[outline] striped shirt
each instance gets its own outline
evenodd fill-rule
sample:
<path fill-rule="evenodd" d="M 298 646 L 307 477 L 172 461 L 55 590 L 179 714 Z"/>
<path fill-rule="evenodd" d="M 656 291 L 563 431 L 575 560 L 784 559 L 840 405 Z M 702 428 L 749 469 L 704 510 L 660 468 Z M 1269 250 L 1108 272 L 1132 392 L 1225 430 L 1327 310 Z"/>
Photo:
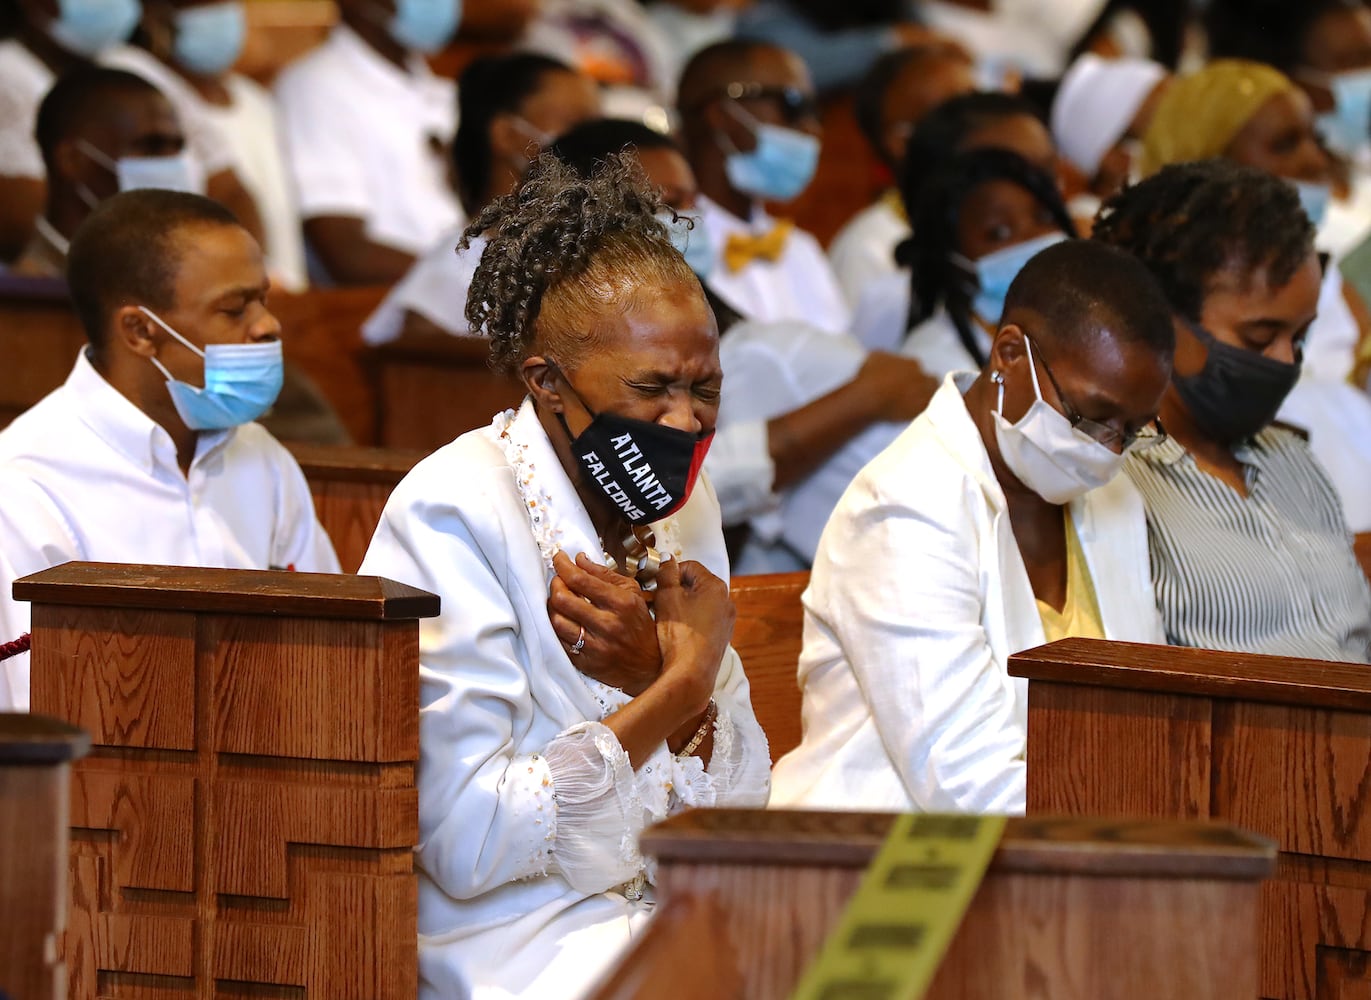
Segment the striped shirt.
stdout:
<path fill-rule="evenodd" d="M 1146 500 L 1152 575 L 1168 641 L 1174 645 L 1340 661 L 1367 662 L 1371 655 L 1371 589 L 1353 554 L 1352 544 L 1335 491 L 1301 435 L 1273 425 L 1234 450 L 1245 471 L 1247 497 L 1198 467 L 1192 455 L 1174 439 L 1128 457 L 1126 471 Z"/>

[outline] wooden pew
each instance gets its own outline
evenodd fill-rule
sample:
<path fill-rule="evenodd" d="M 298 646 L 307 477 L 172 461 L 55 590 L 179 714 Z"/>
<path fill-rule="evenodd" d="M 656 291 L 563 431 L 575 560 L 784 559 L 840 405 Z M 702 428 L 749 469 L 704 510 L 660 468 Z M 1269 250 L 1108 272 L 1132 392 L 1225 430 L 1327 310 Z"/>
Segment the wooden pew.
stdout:
<path fill-rule="evenodd" d="M 1012 656 L 1009 672 L 1028 679 L 1028 813 L 1132 816 L 1224 820 L 1272 838 L 1280 849 L 1277 877 L 1262 890 L 1261 997 L 1289 1000 L 1371 997 L 1371 700 L 1371 669 L 1359 665 L 1072 639 Z"/>
<path fill-rule="evenodd" d="M 435 595 L 373 577 L 69 563 L 15 582 L 14 597 L 32 602 L 32 701 L 34 709 L 90 730 L 95 750 L 73 770 L 70 922 L 65 941 L 71 1000 L 233 996 L 295 997 L 299 1000 L 413 1000 L 417 986 L 417 900 L 412 851 L 417 839 L 418 619 L 438 613 Z"/>
<path fill-rule="evenodd" d="M 1371 533 L 1363 533 L 1354 536 L 1354 554 L 1365 575 L 1371 580 Z"/>
<path fill-rule="evenodd" d="M 423 456 L 422 452 L 375 448 L 340 448 L 294 444 L 290 448 L 309 484 L 318 518 L 332 542 L 344 572 L 355 573 L 360 565 L 377 526 L 384 506 L 394 488 Z"/>
<path fill-rule="evenodd" d="M 737 576 L 731 580 L 731 592 L 737 611 L 733 645 L 739 655 L 749 682 L 754 711 L 767 737 L 773 762 L 798 745 L 801 739 L 801 694 L 797 681 L 797 667 L 802 644 L 803 610 L 801 596 L 809 580 L 809 572 Z"/>
<path fill-rule="evenodd" d="M 376 348 L 374 354 L 379 387 L 378 442 L 387 447 L 431 451 L 446 444 L 464 432 L 487 425 L 498 412 L 520 405 L 526 391 L 516 379 L 495 373 L 489 367 L 489 342 L 484 338 L 408 334 L 391 343 Z"/>
<path fill-rule="evenodd" d="M 314 289 L 300 294 L 272 293 L 268 306 L 281 324 L 286 359 L 311 377 L 334 407 L 356 445 L 377 444 L 378 404 L 375 376 L 369 350 L 360 337 L 362 324 L 388 292 L 384 287 Z"/>
<path fill-rule="evenodd" d="M 1257 994 L 1257 905 L 1260 881 L 1273 870 L 1273 845 L 1227 826 L 1191 823 L 1011 818 L 1003 840 L 927 994 L 929 1000 L 1231 1000 Z M 839 918 L 896 817 L 886 814 L 718 810 L 684 813 L 645 833 L 641 849 L 658 860 L 658 907 L 682 929 L 667 942 L 649 932 L 605 981 L 594 1000 L 663 1000 L 704 996 L 760 1000 L 787 997 Z M 699 898 L 714 904 L 712 928 L 701 926 Z M 701 958 L 690 975 L 681 958 L 699 952 Z M 683 912 L 676 904 L 682 897 L 693 901 Z"/>
<path fill-rule="evenodd" d="M 57 1000 L 64 995 L 65 974 L 58 957 L 58 946 L 65 924 L 70 763 L 88 751 L 90 738 L 79 729 L 45 716 L 0 712 L 0 930 L 0 996 L 18 1000 Z"/>
<path fill-rule="evenodd" d="M 0 276 L 0 429 L 63 383 L 69 373 L 80 349 L 88 342 L 68 303 L 65 282 L 46 279 L 28 279 Z"/>

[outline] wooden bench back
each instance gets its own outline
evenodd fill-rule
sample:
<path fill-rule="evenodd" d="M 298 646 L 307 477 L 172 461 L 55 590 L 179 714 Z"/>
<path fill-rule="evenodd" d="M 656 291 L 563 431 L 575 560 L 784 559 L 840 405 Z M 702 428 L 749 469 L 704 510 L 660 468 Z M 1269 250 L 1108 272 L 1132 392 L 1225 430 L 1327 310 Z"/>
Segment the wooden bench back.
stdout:
<path fill-rule="evenodd" d="M 1010 674 L 1028 679 L 1027 807 L 1030 813 L 1221 820 L 1273 839 L 1281 850 L 1277 876 L 1263 894 L 1260 997 L 1353 997 L 1371 991 L 1371 928 L 1362 917 L 1371 910 L 1371 847 L 1371 674 L 1368 666 L 1204 650 L 1072 639 L 1020 653 L 1010 659 Z"/>
<path fill-rule="evenodd" d="M 1097 1000 L 1228 1000 L 1257 996 L 1256 913 L 1261 881 L 1275 866 L 1271 843 L 1215 823 L 1013 819 L 926 995 L 929 1000 Z M 656 859 L 658 907 L 674 921 L 671 935 L 646 936 L 606 979 L 593 1000 L 682 1000 L 703 996 L 743 1000 L 784 1000 L 838 921 L 896 819 L 892 815 L 779 811 L 701 810 L 674 817 L 643 835 L 642 850 Z M 910 937 L 927 928 L 915 913 L 883 913 L 877 929 Z M 908 864 L 912 876 L 939 871 L 932 842 L 928 845 L 930 865 Z M 840 993 L 844 997 L 896 996 L 874 986 Z M 958 818 L 950 818 L 945 835 L 954 835 Z"/>
<path fill-rule="evenodd" d="M 355 573 L 360 565 L 379 522 L 382 511 L 393 489 L 423 456 L 422 452 L 356 447 L 341 448 L 294 444 L 290 448 L 309 484 L 317 516 L 335 548 L 344 573 Z"/>
<path fill-rule="evenodd" d="M 64 992 L 65 977 L 58 948 L 65 925 L 70 763 L 87 752 L 90 738 L 79 729 L 47 717 L 22 713 L 0 713 L 0 929 L 0 998 L 57 1000 Z"/>
<path fill-rule="evenodd" d="M 754 711 L 768 738 L 773 762 L 798 745 L 801 738 L 801 695 L 797 682 L 797 666 L 802 645 L 803 611 L 801 596 L 809 581 L 809 573 L 803 572 L 733 577 L 731 591 L 737 610 L 733 645 L 740 657 L 749 680 Z"/>
<path fill-rule="evenodd" d="M 415 1000 L 417 889 L 413 860 L 419 826 L 414 771 L 418 755 L 418 619 L 438 613 L 437 596 L 374 577 L 70 563 L 15 582 L 14 597 L 32 602 L 32 708 L 90 730 L 95 751 L 75 766 L 71 807 L 69 927 L 65 947 L 70 999 L 219 995 L 290 996 L 302 1000 Z"/>

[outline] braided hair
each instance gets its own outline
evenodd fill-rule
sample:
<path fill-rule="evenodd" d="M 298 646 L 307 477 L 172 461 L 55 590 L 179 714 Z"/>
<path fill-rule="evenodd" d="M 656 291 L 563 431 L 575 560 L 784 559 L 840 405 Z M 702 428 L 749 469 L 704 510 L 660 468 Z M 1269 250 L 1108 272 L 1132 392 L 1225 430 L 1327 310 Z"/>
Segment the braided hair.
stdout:
<path fill-rule="evenodd" d="M 472 330 L 490 337 L 492 367 L 512 375 L 538 344 L 549 351 L 565 369 L 574 370 L 587 351 L 597 346 L 606 314 L 623 315 L 668 293 L 702 295 L 698 280 L 672 243 L 658 213 L 670 213 L 632 153 L 613 153 L 587 178 L 549 153 L 538 157 L 518 190 L 487 205 L 468 226 L 459 249 L 484 232 L 488 241 L 472 280 L 465 313 Z"/>
<path fill-rule="evenodd" d="M 897 262 L 911 270 L 911 302 L 908 331 L 930 318 L 940 305 L 945 308 L 965 349 L 982 367 L 986 360 L 973 331 L 971 303 L 977 288 L 975 277 L 952 259 L 958 253 L 957 230 L 963 204 L 976 188 L 991 181 L 1002 180 L 1018 184 L 1047 209 L 1062 232 L 1074 237 L 1077 231 L 1052 176 L 1009 150 L 982 147 L 952 157 L 926 177 L 923 171 L 906 171 L 906 179 L 917 174 L 920 187 L 909 191 L 902 182 L 901 195 L 909 211 L 914 234 L 897 248 Z"/>
<path fill-rule="evenodd" d="M 1215 275 L 1233 268 L 1247 277 L 1263 269 L 1272 288 L 1286 284 L 1313 251 L 1314 230 L 1292 185 L 1262 170 L 1219 158 L 1169 166 L 1105 202 L 1091 237 L 1134 254 L 1149 268 L 1163 289 L 1174 311 L 1194 322 L 1199 322 L 1205 298 Z"/>

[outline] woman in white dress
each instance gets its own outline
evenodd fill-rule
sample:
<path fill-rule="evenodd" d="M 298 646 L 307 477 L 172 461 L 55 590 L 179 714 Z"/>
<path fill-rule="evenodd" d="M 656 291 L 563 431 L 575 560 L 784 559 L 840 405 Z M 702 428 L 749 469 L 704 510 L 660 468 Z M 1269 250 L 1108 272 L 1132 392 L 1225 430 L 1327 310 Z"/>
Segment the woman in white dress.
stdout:
<path fill-rule="evenodd" d="M 516 193 L 487 206 L 467 232 L 489 238 L 466 306 L 469 324 L 491 339 L 493 364 L 522 378 L 530 393 L 521 408 L 463 436 L 419 464 L 392 495 L 362 569 L 440 594 L 444 613 L 422 624 L 420 640 L 420 998 L 573 997 L 584 993 L 651 912 L 652 872 L 636 847 L 643 828 L 686 806 L 761 805 L 767 798 L 769 757 L 738 658 L 729 646 L 733 617 L 718 504 L 706 479 L 696 479 L 715 426 L 721 378 L 717 331 L 699 283 L 656 218 L 662 203 L 637 170 L 616 157 L 588 181 L 546 156 Z"/>

